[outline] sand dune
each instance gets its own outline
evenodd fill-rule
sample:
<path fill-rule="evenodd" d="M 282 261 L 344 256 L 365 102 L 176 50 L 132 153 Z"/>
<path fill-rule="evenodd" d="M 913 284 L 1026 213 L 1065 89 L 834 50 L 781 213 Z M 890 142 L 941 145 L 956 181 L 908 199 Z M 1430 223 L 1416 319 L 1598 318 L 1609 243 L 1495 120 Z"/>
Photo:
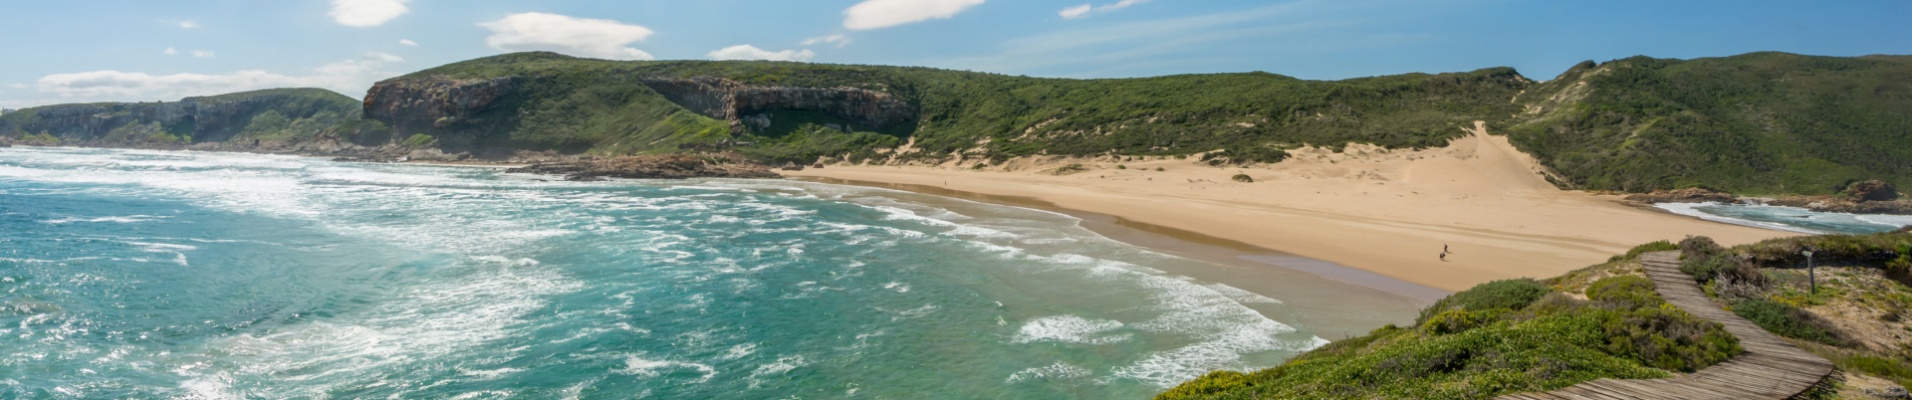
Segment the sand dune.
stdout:
<path fill-rule="evenodd" d="M 1593 264 L 1642 242 L 1704 234 L 1728 245 L 1793 234 L 1717 223 L 1627 206 L 1614 197 L 1556 189 L 1542 177 L 1543 170 L 1531 157 L 1513 148 L 1504 137 L 1490 135 L 1477 124 L 1467 136 L 1438 149 L 1399 152 L 1355 144 L 1340 152 L 1319 148 L 1298 149 L 1289 161 L 1255 168 L 1209 168 L 1190 159 L 1017 160 L 1001 168 L 969 170 L 975 159 L 936 166 L 839 166 L 784 173 L 790 176 L 932 186 L 991 195 L 1029 197 L 1067 208 L 1097 213 L 1229 239 L 1268 249 L 1324 260 L 1446 290 L 1460 290 L 1488 280 L 1517 277 L 1545 277 Z M 1071 163 L 1082 164 L 1086 171 L 1056 176 L 1052 170 Z M 1251 175 L 1256 182 L 1242 183 L 1229 180 L 1236 173 Z M 1446 262 L 1438 258 L 1444 244 L 1453 249 Z"/>

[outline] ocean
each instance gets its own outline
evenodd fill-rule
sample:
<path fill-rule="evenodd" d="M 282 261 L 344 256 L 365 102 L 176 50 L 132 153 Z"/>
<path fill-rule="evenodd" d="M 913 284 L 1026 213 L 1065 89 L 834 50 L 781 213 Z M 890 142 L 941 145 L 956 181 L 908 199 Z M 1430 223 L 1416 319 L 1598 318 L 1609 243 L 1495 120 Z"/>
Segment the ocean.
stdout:
<path fill-rule="evenodd" d="M 879 189 L 779 180 L 561 182 L 492 168 L 334 162 L 296 156 L 62 148 L 0 148 L 0 349 L 0 398 L 589 398 L 730 399 L 807 398 L 1143 398 L 1214 369 L 1260 369 L 1380 322 L 1412 319 L 1415 301 L 1383 301 L 1363 287 L 1290 273 L 1230 269 L 1108 240 L 1067 215 Z"/>
<path fill-rule="evenodd" d="M 1712 221 L 1768 229 L 1810 234 L 1866 234 L 1886 232 L 1912 225 L 1912 216 L 1815 212 L 1802 208 L 1777 206 L 1706 203 L 1666 203 L 1655 206 L 1677 214 L 1692 216 Z"/>

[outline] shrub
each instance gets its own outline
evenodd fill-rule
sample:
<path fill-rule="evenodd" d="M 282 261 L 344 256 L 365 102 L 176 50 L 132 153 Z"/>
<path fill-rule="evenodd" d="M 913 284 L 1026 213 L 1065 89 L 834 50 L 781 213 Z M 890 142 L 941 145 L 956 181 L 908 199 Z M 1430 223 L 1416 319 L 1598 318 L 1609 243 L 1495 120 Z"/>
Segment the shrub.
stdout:
<path fill-rule="evenodd" d="M 1750 299 L 1735 303 L 1731 308 L 1734 313 L 1755 323 L 1770 332 L 1780 336 L 1817 342 L 1835 346 L 1848 346 L 1850 341 L 1841 335 L 1827 322 L 1805 311 L 1786 304 L 1760 299 Z"/>
<path fill-rule="evenodd" d="M 1726 360 L 1742 351 L 1738 341 L 1716 323 L 1695 317 L 1665 303 L 1657 303 L 1658 307 L 1644 304 L 1642 308 L 1625 311 L 1608 311 L 1619 314 L 1606 318 L 1603 328 L 1607 342 L 1607 351 L 1614 354 L 1629 355 L 1649 366 L 1662 369 L 1689 372 Z"/>
<path fill-rule="evenodd" d="M 1053 175 L 1067 175 L 1087 171 L 1087 168 L 1080 164 L 1069 164 L 1051 171 Z"/>
<path fill-rule="evenodd" d="M 1207 396 L 1248 386 L 1248 375 L 1239 372 L 1220 370 L 1211 372 L 1203 376 L 1181 384 L 1166 392 L 1157 395 L 1154 400 L 1170 400 L 1197 399 Z"/>
<path fill-rule="evenodd" d="M 975 164 L 970 168 L 977 170 L 984 169 L 988 167 L 988 164 L 983 162 L 979 162 Z"/>
<path fill-rule="evenodd" d="M 1549 288 L 1531 279 L 1509 279 L 1488 282 L 1449 296 L 1424 309 L 1417 321 L 1417 325 L 1423 323 L 1430 317 L 1455 308 L 1480 311 L 1496 309 L 1519 309 L 1524 307 L 1550 292 Z"/>
<path fill-rule="evenodd" d="M 1451 309 L 1435 315 L 1421 324 L 1421 328 L 1428 333 L 1439 335 L 1459 333 L 1492 322 L 1497 312 L 1488 310 L 1478 311 L 1463 309 Z"/>
<path fill-rule="evenodd" d="M 1586 291 L 1587 298 L 1607 308 L 1622 310 L 1631 310 L 1665 302 L 1655 290 L 1655 284 L 1646 278 L 1637 276 L 1618 276 L 1600 280 L 1592 284 Z"/>
<path fill-rule="evenodd" d="M 1125 170 L 1128 168 L 1125 165 L 1119 164 L 1115 166 L 1116 169 Z"/>
<path fill-rule="evenodd" d="M 1236 174 L 1231 177 L 1231 179 L 1238 182 L 1251 183 L 1254 181 L 1253 178 L 1248 175 L 1244 174 Z"/>
<path fill-rule="evenodd" d="M 422 134 L 414 134 L 408 138 L 403 142 L 404 146 L 411 147 L 420 147 L 429 145 L 435 142 L 435 138 L 433 136 Z"/>
<path fill-rule="evenodd" d="M 1681 250 L 1681 247 L 1673 243 L 1663 240 L 1638 245 L 1634 247 L 1622 256 L 1615 256 L 1609 259 L 1609 262 L 1637 259 L 1643 253 L 1651 252 Z"/>
<path fill-rule="evenodd" d="M 1689 236 L 1677 245 L 1682 251 L 1682 259 L 1697 259 L 1712 258 L 1721 254 L 1725 249 L 1707 236 Z"/>
<path fill-rule="evenodd" d="M 1156 169 L 1155 167 L 1155 171 L 1160 172 L 1165 171 L 1165 168 L 1161 167 L 1157 167 Z"/>

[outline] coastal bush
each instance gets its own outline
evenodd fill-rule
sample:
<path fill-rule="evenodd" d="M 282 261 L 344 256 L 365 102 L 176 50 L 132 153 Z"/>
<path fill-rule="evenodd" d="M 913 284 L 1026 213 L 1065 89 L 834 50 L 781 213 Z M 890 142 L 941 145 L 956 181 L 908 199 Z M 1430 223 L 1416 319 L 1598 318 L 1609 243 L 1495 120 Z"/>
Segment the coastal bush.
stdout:
<path fill-rule="evenodd" d="M 1762 299 L 1748 299 L 1733 304 L 1732 310 L 1735 314 L 1755 323 L 1767 331 L 1780 336 L 1811 341 L 1834 346 L 1849 346 L 1851 342 L 1845 338 L 1828 322 L 1808 312 L 1786 304 Z"/>
<path fill-rule="evenodd" d="M 1446 297 L 1423 310 L 1416 321 L 1417 325 L 1423 324 L 1432 316 L 1456 308 L 1481 311 L 1496 309 L 1519 309 L 1533 302 L 1552 290 L 1536 281 L 1524 278 L 1492 281 Z"/>
<path fill-rule="evenodd" d="M 431 135 L 419 134 L 413 134 L 404 141 L 402 145 L 409 147 L 421 147 L 429 145 L 435 142 L 435 138 Z"/>
<path fill-rule="evenodd" d="M 1663 240 L 1638 245 L 1630 249 L 1623 255 L 1617 255 L 1610 258 L 1608 262 L 1614 262 L 1637 259 L 1642 254 L 1649 252 L 1667 251 L 1682 250 L 1679 246 L 1673 243 Z"/>
<path fill-rule="evenodd" d="M 1231 177 L 1231 179 L 1237 182 L 1251 183 L 1254 182 L 1254 179 L 1248 175 L 1244 174 L 1236 174 Z"/>
<path fill-rule="evenodd" d="M 1719 325 L 1693 317 L 1663 302 L 1646 279 L 1629 276 L 1601 280 L 1589 291 L 1593 304 L 1547 290 L 1531 280 L 1496 280 L 1450 296 L 1423 311 L 1425 322 L 1412 329 L 1387 326 L 1360 337 L 1335 342 L 1297 356 L 1283 365 L 1246 374 L 1209 374 L 1157 396 L 1157 400 L 1294 398 L 1299 399 L 1386 398 L 1482 399 L 1510 393 L 1551 390 L 1599 378 L 1628 379 L 1664 378 L 1672 371 L 1689 371 L 1719 362 L 1741 351 L 1736 340 Z"/>
<path fill-rule="evenodd" d="M 1124 170 L 1129 169 L 1125 166 L 1127 165 L 1120 164 L 1116 164 L 1115 168 L 1120 170 Z"/>

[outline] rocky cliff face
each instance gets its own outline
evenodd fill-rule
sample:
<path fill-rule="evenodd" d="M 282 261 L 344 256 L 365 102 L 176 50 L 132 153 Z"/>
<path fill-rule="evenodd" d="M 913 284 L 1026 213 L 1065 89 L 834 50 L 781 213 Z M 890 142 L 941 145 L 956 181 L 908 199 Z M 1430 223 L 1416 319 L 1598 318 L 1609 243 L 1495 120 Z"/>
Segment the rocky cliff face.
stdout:
<path fill-rule="evenodd" d="M 728 122 L 733 135 L 741 136 L 751 130 L 764 130 L 777 123 L 775 113 L 779 111 L 814 111 L 844 120 L 850 124 L 839 130 L 884 130 L 916 124 L 919 111 L 909 103 L 887 93 L 857 88 L 827 88 L 764 86 L 751 86 L 729 79 L 710 77 L 688 79 L 643 79 L 642 82 L 678 105 L 702 115 Z"/>
<path fill-rule="evenodd" d="M 491 131 L 502 117 L 486 118 L 487 112 L 502 107 L 505 98 L 519 88 L 524 80 L 516 75 L 491 79 L 459 80 L 442 77 L 431 77 L 419 79 L 395 79 L 379 82 L 368 91 L 363 102 L 363 112 L 366 118 L 385 122 L 400 139 L 415 133 L 434 133 L 446 131 L 474 133 Z M 459 136 L 467 138 L 475 135 L 453 135 L 440 140 L 457 141 Z M 466 142 L 453 145 L 470 145 Z"/>

